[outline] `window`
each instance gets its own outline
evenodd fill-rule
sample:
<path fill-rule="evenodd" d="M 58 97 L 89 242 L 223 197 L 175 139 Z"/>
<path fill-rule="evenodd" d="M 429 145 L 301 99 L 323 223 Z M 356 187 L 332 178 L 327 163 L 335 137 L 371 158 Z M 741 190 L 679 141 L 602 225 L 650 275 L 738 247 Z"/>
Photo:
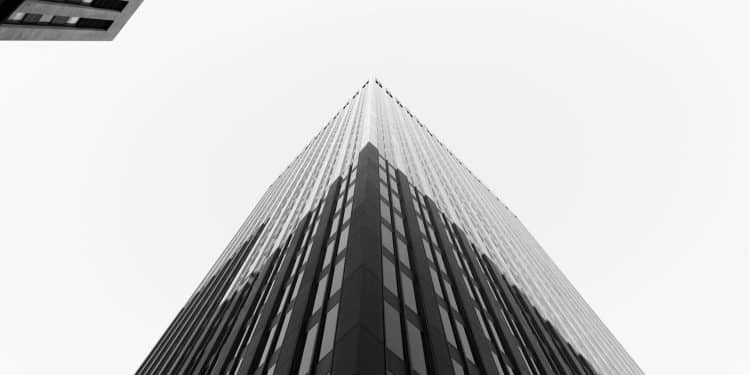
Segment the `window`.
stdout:
<path fill-rule="evenodd" d="M 112 20 L 97 19 L 87 18 L 80 18 L 76 23 L 76 27 L 82 28 L 93 29 L 105 30 L 109 29 L 113 22 Z M 71 17 L 72 19 L 77 17 Z"/>
<path fill-rule="evenodd" d="M 399 314 L 387 301 L 384 305 L 384 315 L 385 327 L 386 347 L 403 360 L 403 349 L 401 329 L 401 322 Z"/>
<path fill-rule="evenodd" d="M 343 218 L 343 222 L 345 223 L 350 219 L 352 211 L 352 202 L 348 202 L 350 203 L 345 207 L 344 217 Z"/>
<path fill-rule="evenodd" d="M 452 362 L 454 370 L 454 374 L 457 375 L 464 375 L 464 372 L 462 367 L 459 363 L 454 360 L 452 360 Z M 497 368 L 500 369 L 499 365 Z"/>
<path fill-rule="evenodd" d="M 462 324 L 456 321 L 455 323 L 456 327 L 456 331 L 457 331 L 460 339 L 463 351 L 466 357 L 470 362 L 474 362 L 474 360 L 469 343 L 468 339 L 466 335 L 465 330 Z"/>
<path fill-rule="evenodd" d="M 381 241 L 383 246 L 392 252 L 393 252 L 393 244 L 392 235 L 391 231 L 384 225 L 381 225 L 381 230 L 382 236 Z"/>
<path fill-rule="evenodd" d="M 394 196 L 393 203 L 395 211 L 396 210 L 400 212 L 401 211 L 401 206 L 399 200 L 397 196 Z"/>
<path fill-rule="evenodd" d="M 51 25 L 60 26 L 66 25 L 68 21 L 69 17 L 65 16 L 54 16 L 50 21 L 50 23 Z"/>
<path fill-rule="evenodd" d="M 448 294 L 448 301 L 454 309 L 458 309 L 458 307 L 456 305 L 456 298 L 453 294 L 453 291 L 450 286 L 446 285 L 445 292 L 446 293 Z"/>
<path fill-rule="evenodd" d="M 433 284 L 436 294 L 442 298 L 444 298 L 440 284 L 439 278 L 435 270 L 431 267 L 430 266 L 430 271 Z"/>
<path fill-rule="evenodd" d="M 330 234 L 329 239 L 331 238 L 335 238 L 339 228 L 339 221 L 337 217 L 333 220 L 332 226 L 330 230 Z"/>
<path fill-rule="evenodd" d="M 334 270 L 334 274 L 333 276 L 330 294 L 331 296 L 337 292 L 341 287 L 342 283 L 343 273 L 345 262 L 345 257 L 339 261 Z"/>
<path fill-rule="evenodd" d="M 348 242 L 348 238 L 349 226 L 348 224 L 344 229 L 342 229 L 341 233 L 339 249 L 340 249 L 346 246 Z"/>
<path fill-rule="evenodd" d="M 382 257 L 383 278 L 383 282 L 387 289 L 391 291 L 395 296 L 398 296 L 398 293 L 396 277 L 396 271 L 394 266 L 392 262 L 386 258 Z"/>
<path fill-rule="evenodd" d="M 453 345 L 453 346 L 457 346 L 450 322 L 450 319 L 446 310 L 441 306 L 439 308 L 442 322 L 445 333 L 449 343 Z"/>
<path fill-rule="evenodd" d="M 401 273 L 402 289 L 405 303 L 412 311 L 417 312 L 417 308 L 416 304 L 414 291 L 412 281 L 405 273 Z"/>
<path fill-rule="evenodd" d="M 291 309 L 286 315 L 276 343 L 275 350 L 278 350 L 280 346 L 281 346 L 283 342 L 284 336 L 288 327 L 289 322 L 291 317 Z"/>
<path fill-rule="evenodd" d="M 410 267 L 410 263 L 408 257 L 408 250 L 406 245 L 402 239 L 398 238 L 397 239 L 396 245 L 397 243 L 398 256 L 401 262 L 408 268 Z"/>
<path fill-rule="evenodd" d="M 326 355 L 332 350 L 335 331 L 337 322 L 338 308 L 338 304 L 328 312 L 325 322 L 324 331 L 320 350 L 319 359 L 323 358 Z"/>
<path fill-rule="evenodd" d="M 8 18 L 9 21 L 18 22 L 19 22 L 23 19 L 26 14 L 27 13 L 21 12 L 16 12 Z"/>
<path fill-rule="evenodd" d="M 324 261 L 322 268 L 325 268 L 330 263 L 331 259 L 331 257 L 334 251 L 333 250 L 335 246 L 335 241 L 331 240 L 329 243 L 323 256 L 324 257 L 323 261 Z"/>
<path fill-rule="evenodd" d="M 381 216 L 386 222 L 390 223 L 391 221 L 389 208 L 387 202 L 380 200 L 380 212 Z"/>
<path fill-rule="evenodd" d="M 318 322 L 307 332 L 307 337 L 305 341 L 304 349 L 300 364 L 299 370 L 299 374 L 303 375 L 308 373 L 312 357 L 318 330 Z"/>
<path fill-rule="evenodd" d="M 403 221 L 402 217 L 397 214 L 395 215 L 394 216 L 394 222 L 397 232 L 403 235 L 404 235 L 405 232 L 404 231 Z"/>
<path fill-rule="evenodd" d="M 446 272 L 445 266 L 443 262 L 442 257 L 439 253 L 436 258 L 437 258 L 437 263 L 439 268 L 442 272 Z M 436 247 L 436 251 L 440 248 Z"/>
<path fill-rule="evenodd" d="M 408 341 L 409 353 L 413 370 L 419 374 L 427 375 L 427 374 L 422 342 L 421 337 L 421 333 L 412 323 L 407 321 Z"/>
<path fill-rule="evenodd" d="M 428 243 L 425 239 L 422 239 L 422 243 L 425 250 L 425 253 L 427 257 L 430 261 L 434 262 L 434 259 Z"/>
<path fill-rule="evenodd" d="M 39 23 L 43 15 L 39 14 L 31 13 L 27 13 L 23 18 L 22 22 L 28 24 L 34 24 Z"/>
<path fill-rule="evenodd" d="M 315 312 L 321 307 L 323 302 L 323 298 L 325 294 L 325 290 L 327 286 L 328 279 L 328 275 L 325 275 L 319 282 L 314 303 L 313 310 L 311 311 Z"/>

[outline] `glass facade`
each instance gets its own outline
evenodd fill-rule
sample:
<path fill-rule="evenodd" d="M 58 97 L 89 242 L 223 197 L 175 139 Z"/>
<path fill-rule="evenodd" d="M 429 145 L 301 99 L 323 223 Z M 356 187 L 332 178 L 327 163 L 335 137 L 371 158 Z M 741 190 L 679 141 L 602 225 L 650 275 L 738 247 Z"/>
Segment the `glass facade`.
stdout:
<path fill-rule="evenodd" d="M 498 374 L 641 374 L 640 370 L 510 211 L 455 158 L 415 117 L 376 80 L 367 82 L 272 184 L 178 316 L 140 368 L 138 374 L 170 373 L 174 371 L 219 374 L 283 373 Z"/>

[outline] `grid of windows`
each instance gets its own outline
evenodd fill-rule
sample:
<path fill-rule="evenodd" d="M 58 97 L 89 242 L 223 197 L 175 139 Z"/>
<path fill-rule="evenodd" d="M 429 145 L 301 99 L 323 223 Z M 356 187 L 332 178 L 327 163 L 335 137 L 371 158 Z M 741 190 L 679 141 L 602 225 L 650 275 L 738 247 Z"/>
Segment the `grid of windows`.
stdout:
<path fill-rule="evenodd" d="M 395 169 L 386 162 L 384 158 L 379 158 L 378 176 L 379 184 L 379 198 L 382 256 L 382 262 L 384 293 L 384 309 L 385 331 L 387 349 L 397 357 L 387 356 L 387 369 L 393 373 L 406 373 L 405 367 L 407 363 L 413 372 L 419 374 L 426 374 L 426 370 L 421 324 L 414 288 L 413 278 L 409 258 L 409 251 L 400 203 L 401 199 L 395 179 Z M 409 348 L 405 353 L 404 347 Z"/>
<path fill-rule="evenodd" d="M 507 276 L 509 280 L 523 290 L 546 317 L 552 319 L 561 330 L 563 335 L 594 361 L 601 371 L 620 374 L 641 374 L 642 372 L 554 264 L 516 216 L 439 140 L 378 80 L 371 87 L 372 96 L 370 140 L 384 156 L 411 178 L 414 185 L 432 198 L 450 220 L 465 228 L 467 238 L 478 246 L 480 252 L 491 259 Z"/>

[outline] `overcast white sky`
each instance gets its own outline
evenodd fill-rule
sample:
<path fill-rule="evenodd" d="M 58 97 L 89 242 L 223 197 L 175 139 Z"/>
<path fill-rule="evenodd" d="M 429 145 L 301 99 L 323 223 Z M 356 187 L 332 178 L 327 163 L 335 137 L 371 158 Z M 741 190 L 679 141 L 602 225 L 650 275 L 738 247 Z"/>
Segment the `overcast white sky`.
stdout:
<path fill-rule="evenodd" d="M 383 2 L 274 6 L 270 2 L 147 0 L 114 43 L 0 43 L 0 323 L 0 374 L 125 374 L 134 372 L 269 184 L 367 78 L 376 75 L 518 215 L 647 374 L 746 374 L 750 334 L 750 247 L 748 239 L 750 135 L 750 83 L 748 43 L 750 11 L 745 1 L 494 1 L 458 8 L 430 1 L 405 8 Z"/>

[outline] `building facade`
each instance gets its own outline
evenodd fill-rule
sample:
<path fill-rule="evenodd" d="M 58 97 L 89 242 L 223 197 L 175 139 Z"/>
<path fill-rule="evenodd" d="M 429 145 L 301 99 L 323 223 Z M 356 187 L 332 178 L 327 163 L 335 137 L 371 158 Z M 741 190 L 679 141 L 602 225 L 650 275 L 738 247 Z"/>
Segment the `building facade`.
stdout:
<path fill-rule="evenodd" d="M 104 41 L 113 40 L 143 0 L 0 0 L 0 40 L 93 40 Z"/>
<path fill-rule="evenodd" d="M 269 188 L 190 299 L 140 367 L 137 374 L 185 373 L 238 374 L 343 374 L 357 373 L 388 374 L 639 374 L 643 373 L 509 209 L 442 145 L 417 118 L 377 80 L 367 81 Z"/>

